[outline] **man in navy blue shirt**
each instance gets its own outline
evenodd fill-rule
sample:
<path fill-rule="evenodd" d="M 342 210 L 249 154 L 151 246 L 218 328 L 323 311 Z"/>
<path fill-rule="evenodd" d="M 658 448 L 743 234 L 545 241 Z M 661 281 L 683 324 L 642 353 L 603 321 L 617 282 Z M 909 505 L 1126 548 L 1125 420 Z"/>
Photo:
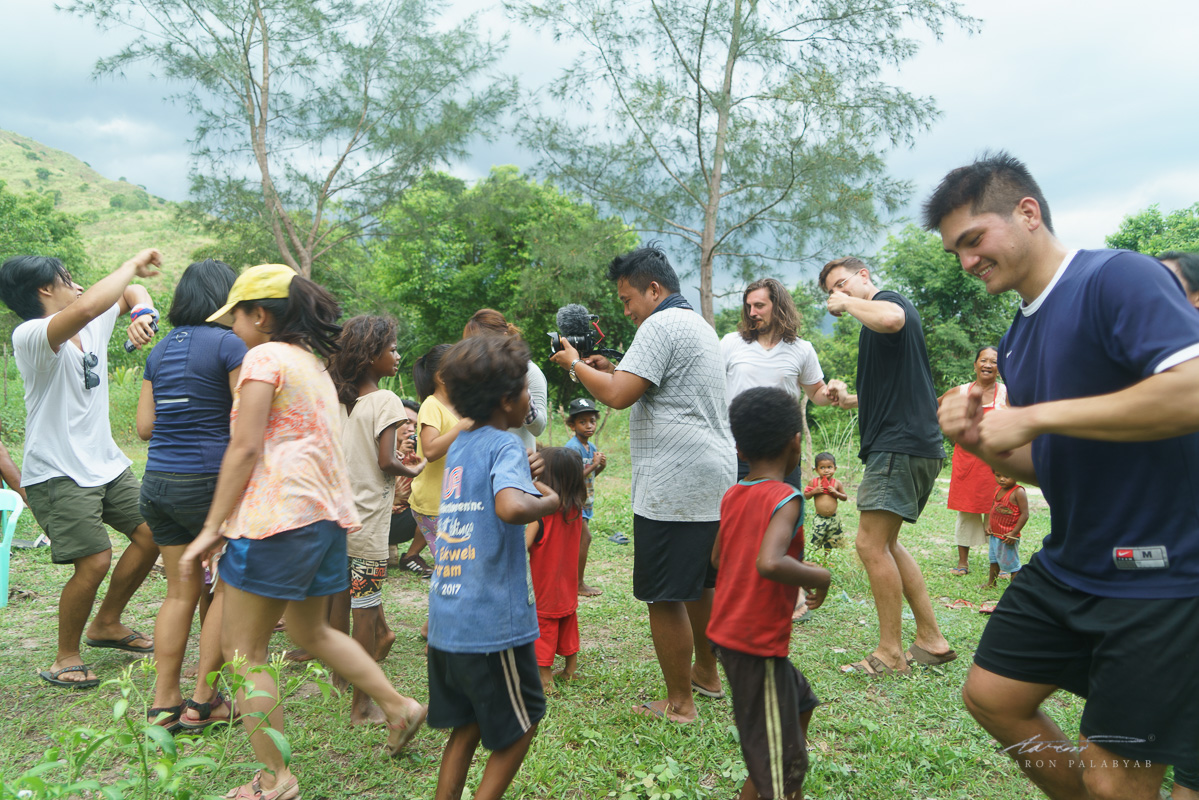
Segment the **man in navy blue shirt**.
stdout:
<path fill-rule="evenodd" d="M 1013 407 L 982 415 L 980 392 L 946 398 L 939 415 L 944 433 L 1004 473 L 1042 487 L 1051 510 L 1051 533 L 1005 594 L 982 637 L 962 695 L 969 710 L 1041 790 L 1051 798 L 1157 799 L 1166 764 L 1194 767 L 1199 760 L 1199 672 L 1188 667 L 1199 643 L 1199 497 L 1193 488 L 1199 460 L 1199 320 L 1172 275 L 1148 257 L 1123 251 L 1070 250 L 1054 236 L 1048 205 L 1025 165 L 1003 152 L 949 172 L 924 206 L 924 226 L 940 231 L 945 248 L 994 295 L 1014 289 L 1024 300 L 1000 346 L 1000 369 Z M 1086 698 L 1077 749 L 1040 707 L 1059 688 Z"/>

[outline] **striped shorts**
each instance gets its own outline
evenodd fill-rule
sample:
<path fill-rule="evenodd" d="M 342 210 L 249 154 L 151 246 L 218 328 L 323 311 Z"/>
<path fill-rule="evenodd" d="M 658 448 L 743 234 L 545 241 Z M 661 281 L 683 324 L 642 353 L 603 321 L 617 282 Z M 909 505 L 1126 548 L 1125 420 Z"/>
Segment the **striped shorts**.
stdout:
<path fill-rule="evenodd" d="M 439 650 L 431 644 L 428 649 L 429 708 L 427 722 L 431 728 L 452 729 L 475 723 L 479 725 L 482 745 L 492 751 L 505 749 L 516 742 L 536 725 L 545 714 L 545 702 L 533 642 L 523 645 L 494 653 L 452 653 Z"/>
<path fill-rule="evenodd" d="M 785 657 L 764 657 L 736 651 L 713 644 L 712 648 L 724 670 L 732 697 L 733 712 L 748 773 L 760 798 L 783 798 L 801 790 L 808 765 L 806 743 L 801 716 L 819 706 L 819 701 L 802 673 Z"/>

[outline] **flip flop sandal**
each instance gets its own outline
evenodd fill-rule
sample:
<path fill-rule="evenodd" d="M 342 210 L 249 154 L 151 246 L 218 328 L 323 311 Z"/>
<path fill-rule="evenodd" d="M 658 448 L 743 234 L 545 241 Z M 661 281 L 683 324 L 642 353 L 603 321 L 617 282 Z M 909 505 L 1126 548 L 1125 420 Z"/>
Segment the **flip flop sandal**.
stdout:
<path fill-rule="evenodd" d="M 169 707 L 156 707 L 147 709 L 147 722 L 154 725 L 158 725 L 164 728 L 167 732 L 173 733 L 179 730 L 183 727 L 180 722 L 183 705 L 177 705 Z"/>
<path fill-rule="evenodd" d="M 956 659 L 957 655 L 955 651 L 951 649 L 947 652 L 943 654 L 934 654 L 914 644 L 907 651 L 906 656 L 909 663 L 917 663 L 926 666 L 934 666 L 946 664 Z"/>
<path fill-rule="evenodd" d="M 179 723 L 181 728 L 193 731 L 203 730 L 213 725 L 224 723 L 231 724 L 234 718 L 233 707 L 229 705 L 230 717 L 213 719 L 211 715 L 213 710 L 217 709 L 224 705 L 229 704 L 228 698 L 222 693 L 218 692 L 213 700 L 205 703 L 197 703 L 191 698 L 184 699 L 184 705 L 187 710 L 195 710 L 199 719 L 192 721 L 181 715 Z"/>
<path fill-rule="evenodd" d="M 949 573 L 956 576 L 964 576 L 969 574 L 968 568 L 955 567 L 948 570 Z"/>
<path fill-rule="evenodd" d="M 277 786 L 271 790 L 262 790 L 261 785 L 262 770 L 259 770 L 248 784 L 234 788 L 225 795 L 226 800 L 300 800 L 300 793 L 297 779 L 293 776 L 286 782 Z"/>
<path fill-rule="evenodd" d="M 91 647 L 116 649 L 128 652 L 143 654 L 150 654 L 154 652 L 153 644 L 145 647 L 135 647 L 128 643 L 138 639 L 149 639 L 138 632 L 134 631 L 127 636 L 119 640 L 101 640 L 89 638 L 85 639 L 86 644 Z"/>
<path fill-rule="evenodd" d="M 630 540 L 626 535 L 620 532 L 615 532 L 608 537 L 607 537 L 609 541 L 619 545 L 625 545 L 629 544 Z"/>
<path fill-rule="evenodd" d="M 993 613 L 997 606 L 998 601 L 990 600 L 982 603 L 978 610 L 979 613 L 989 615 Z"/>
<path fill-rule="evenodd" d="M 41 671 L 39 674 L 42 679 L 53 685 L 66 688 L 74 688 L 81 689 L 97 687 L 101 682 L 99 678 L 93 678 L 80 681 L 61 680 L 59 676 L 69 672 L 81 672 L 86 675 L 90 670 L 90 666 L 85 664 L 62 668 L 56 671 Z"/>
<path fill-rule="evenodd" d="M 963 609 L 961 608 L 973 609 L 976 607 L 972 602 L 959 598 L 946 606 L 951 609 Z"/>
<path fill-rule="evenodd" d="M 896 676 L 910 676 L 911 669 L 905 662 L 904 669 L 895 669 L 888 666 L 874 655 L 870 654 L 862 661 L 840 667 L 841 671 L 846 674 L 861 673 L 871 678 Z"/>
<path fill-rule="evenodd" d="M 726 693 L 722 690 L 713 691 L 702 686 L 692 679 L 691 686 L 695 693 L 708 698 L 719 700 L 726 698 Z"/>
<path fill-rule="evenodd" d="M 428 711 L 428 705 L 421 705 L 420 709 L 413 719 L 408 719 L 402 724 L 387 723 L 390 731 L 400 731 L 400 735 L 393 744 L 390 740 L 384 747 L 392 757 L 396 757 L 408 743 L 424 723 L 427 717 Z"/>

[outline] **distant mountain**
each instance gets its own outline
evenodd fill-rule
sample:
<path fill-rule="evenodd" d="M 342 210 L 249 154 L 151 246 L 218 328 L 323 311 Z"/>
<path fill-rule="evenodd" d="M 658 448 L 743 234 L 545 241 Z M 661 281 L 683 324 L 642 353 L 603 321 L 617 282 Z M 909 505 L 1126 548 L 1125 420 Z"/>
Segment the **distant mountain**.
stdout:
<path fill-rule="evenodd" d="M 115 181 L 101 175 L 84 162 L 65 152 L 54 149 L 12 132 L 0 130 L 0 178 L 13 193 L 30 192 L 53 195 L 56 209 L 76 216 L 88 253 L 92 260 L 93 274 L 104 275 L 134 253 L 146 247 L 157 247 L 164 255 L 163 277 L 149 283 L 153 294 L 158 287 L 168 292 L 197 249 L 213 244 L 212 239 L 193 227 L 175 220 L 176 204 L 150 194 L 141 186 L 129 183 L 122 177 Z"/>

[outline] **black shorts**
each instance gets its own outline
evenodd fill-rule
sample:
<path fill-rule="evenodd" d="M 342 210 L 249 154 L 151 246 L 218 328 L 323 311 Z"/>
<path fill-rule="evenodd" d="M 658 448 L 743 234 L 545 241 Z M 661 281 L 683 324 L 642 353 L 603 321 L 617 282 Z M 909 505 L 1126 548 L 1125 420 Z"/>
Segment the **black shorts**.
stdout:
<path fill-rule="evenodd" d="M 724 669 L 732 697 L 733 713 L 748 774 L 761 798 L 782 798 L 801 790 L 809 759 L 800 715 L 818 707 L 819 701 L 803 674 L 785 657 L 772 658 L 748 654 L 712 644 L 712 649 Z"/>
<path fill-rule="evenodd" d="M 189 545 L 202 528 L 214 495 L 218 476 L 214 474 L 181 474 L 146 470 L 141 483 L 139 510 L 151 530 L 154 541 L 159 547 Z"/>
<path fill-rule="evenodd" d="M 633 592 L 636 599 L 645 602 L 695 601 L 700 599 L 704 590 L 715 588 L 716 570 L 711 564 L 711 554 L 719 527 L 719 521 L 701 522 L 660 521 L 634 515 L 633 524 L 634 565 L 633 570 Z"/>
<path fill-rule="evenodd" d="M 416 522 L 409 507 L 399 513 L 391 515 L 388 546 L 403 544 L 412 541 L 416 532 Z"/>
<path fill-rule="evenodd" d="M 1013 579 L 987 624 L 974 657 L 975 663 L 988 671 L 1013 680 L 1058 686 L 1086 699 L 1079 733 L 1121 757 L 1194 769 L 1199 766 L 1199 671 L 1188 668 L 1199 645 L 1199 598 L 1147 599 L 1104 598 L 1075 590 L 1051 576 L 1036 555 Z"/>
<path fill-rule="evenodd" d="M 545 700 L 536 659 L 534 642 L 494 653 L 450 653 L 428 646 L 429 708 L 427 722 L 430 727 L 441 729 L 457 728 L 473 723 L 479 724 L 483 746 L 492 751 L 501 750 L 515 743 L 543 718 L 545 711 Z"/>

